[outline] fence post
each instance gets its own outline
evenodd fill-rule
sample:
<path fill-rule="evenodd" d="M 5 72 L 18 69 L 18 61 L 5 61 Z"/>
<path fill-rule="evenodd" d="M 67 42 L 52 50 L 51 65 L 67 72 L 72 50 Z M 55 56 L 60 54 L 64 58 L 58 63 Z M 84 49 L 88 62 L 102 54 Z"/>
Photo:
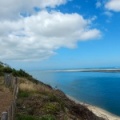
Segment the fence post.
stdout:
<path fill-rule="evenodd" d="M 8 87 L 12 87 L 12 74 L 6 73 L 4 75 L 4 84 Z"/>
<path fill-rule="evenodd" d="M 8 113 L 7 112 L 3 112 L 1 118 L 1 120 L 8 120 Z"/>
<path fill-rule="evenodd" d="M 4 83 L 6 87 L 7 82 L 6 78 L 7 80 L 6 76 L 6 72 L 4 75 Z"/>
<path fill-rule="evenodd" d="M 8 120 L 13 120 L 11 119 L 12 117 L 12 106 L 11 104 L 8 110 Z"/>
<path fill-rule="evenodd" d="M 16 105 L 15 101 L 13 101 L 12 106 L 12 120 L 14 120 L 15 114 L 15 105 Z"/>

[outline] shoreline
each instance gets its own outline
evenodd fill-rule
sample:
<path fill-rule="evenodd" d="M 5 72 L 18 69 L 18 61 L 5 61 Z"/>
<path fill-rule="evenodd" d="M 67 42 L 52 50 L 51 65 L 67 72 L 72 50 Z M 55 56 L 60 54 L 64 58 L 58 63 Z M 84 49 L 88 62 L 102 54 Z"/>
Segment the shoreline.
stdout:
<path fill-rule="evenodd" d="M 105 69 L 101 69 L 97 68 L 95 69 L 90 68 L 86 69 L 64 69 L 50 70 L 39 70 L 42 72 L 96 72 L 109 73 L 120 73 L 120 68 L 110 68 L 112 69 L 109 68 Z"/>
<path fill-rule="evenodd" d="M 81 102 L 73 97 L 69 95 L 66 94 L 67 97 L 76 103 L 81 104 L 85 106 L 90 110 L 97 116 L 102 117 L 106 120 L 120 120 L 120 117 L 109 112 L 101 108 L 88 104 Z"/>

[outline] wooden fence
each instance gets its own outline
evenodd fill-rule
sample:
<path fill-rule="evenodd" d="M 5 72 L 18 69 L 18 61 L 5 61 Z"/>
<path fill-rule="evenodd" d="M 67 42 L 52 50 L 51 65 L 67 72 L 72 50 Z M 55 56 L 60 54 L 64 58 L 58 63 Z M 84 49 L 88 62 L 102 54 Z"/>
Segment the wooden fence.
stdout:
<path fill-rule="evenodd" d="M 4 77 L 4 82 L 5 86 L 11 88 L 11 89 L 13 93 L 13 98 L 12 102 L 7 111 L 2 112 L 1 119 L 2 120 L 14 120 L 15 110 L 16 106 L 16 102 L 18 91 L 19 91 L 18 86 L 18 81 L 17 77 L 13 77 L 12 74 L 5 74 Z"/>

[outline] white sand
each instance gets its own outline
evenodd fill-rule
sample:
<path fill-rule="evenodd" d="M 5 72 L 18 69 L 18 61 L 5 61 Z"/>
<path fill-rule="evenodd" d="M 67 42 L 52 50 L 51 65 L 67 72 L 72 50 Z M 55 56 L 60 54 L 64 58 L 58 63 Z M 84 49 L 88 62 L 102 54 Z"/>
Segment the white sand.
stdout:
<path fill-rule="evenodd" d="M 67 96 L 68 98 L 76 102 L 76 103 L 83 104 L 84 105 L 96 115 L 100 117 L 102 117 L 106 119 L 107 120 L 120 120 L 120 117 L 112 114 L 98 107 L 87 104 L 83 103 L 68 95 Z"/>

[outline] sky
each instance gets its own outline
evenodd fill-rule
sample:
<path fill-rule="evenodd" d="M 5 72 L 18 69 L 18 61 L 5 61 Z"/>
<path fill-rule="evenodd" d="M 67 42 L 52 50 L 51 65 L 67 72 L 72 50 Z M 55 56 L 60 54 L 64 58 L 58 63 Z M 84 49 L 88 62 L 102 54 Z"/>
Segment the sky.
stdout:
<path fill-rule="evenodd" d="M 0 2 L 0 61 L 4 62 L 17 69 L 31 70 L 54 69 L 72 69 L 79 68 L 112 67 L 120 67 L 120 0 L 58 0 L 8 0 L 1 1 Z"/>

